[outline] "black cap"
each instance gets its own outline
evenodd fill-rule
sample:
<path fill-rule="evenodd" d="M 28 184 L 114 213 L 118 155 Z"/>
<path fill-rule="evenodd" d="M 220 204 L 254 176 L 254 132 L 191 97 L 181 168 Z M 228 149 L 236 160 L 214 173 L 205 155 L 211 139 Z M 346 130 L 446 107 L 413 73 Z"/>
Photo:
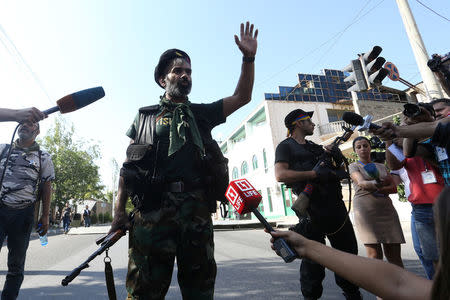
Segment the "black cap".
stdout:
<path fill-rule="evenodd" d="M 300 109 L 296 109 L 292 111 L 285 117 L 284 122 L 286 127 L 288 128 L 292 127 L 292 123 L 298 119 L 302 117 L 304 117 L 308 116 L 311 118 L 314 112 L 313 111 L 305 112 L 304 110 Z"/>
<path fill-rule="evenodd" d="M 190 57 L 184 51 L 177 49 L 169 49 L 164 52 L 161 56 L 157 65 L 155 69 L 154 75 L 156 83 L 161 87 L 164 88 L 159 82 L 159 78 L 164 74 L 162 74 L 170 61 L 176 58 L 181 58 L 185 60 L 190 64 L 191 62 Z"/>

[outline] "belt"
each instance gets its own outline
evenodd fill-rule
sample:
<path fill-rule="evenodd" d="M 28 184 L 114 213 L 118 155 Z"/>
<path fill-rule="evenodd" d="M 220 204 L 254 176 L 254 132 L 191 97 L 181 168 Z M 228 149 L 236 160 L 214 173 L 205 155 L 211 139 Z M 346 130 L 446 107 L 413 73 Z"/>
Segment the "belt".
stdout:
<path fill-rule="evenodd" d="M 201 182 L 194 182 L 178 181 L 174 181 L 176 182 L 165 183 L 163 187 L 163 191 L 168 192 L 180 193 L 183 192 L 188 192 L 200 189 L 204 186 Z"/>

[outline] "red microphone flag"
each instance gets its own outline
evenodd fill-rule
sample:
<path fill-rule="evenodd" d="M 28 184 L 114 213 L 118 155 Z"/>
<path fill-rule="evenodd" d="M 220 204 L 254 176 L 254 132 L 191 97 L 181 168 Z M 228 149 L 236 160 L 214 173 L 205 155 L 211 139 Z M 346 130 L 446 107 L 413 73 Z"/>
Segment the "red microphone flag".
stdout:
<path fill-rule="evenodd" d="M 252 185 L 245 179 L 238 179 L 230 182 L 225 195 L 226 197 L 240 215 L 248 213 L 257 208 L 262 198 L 262 197 Z"/>

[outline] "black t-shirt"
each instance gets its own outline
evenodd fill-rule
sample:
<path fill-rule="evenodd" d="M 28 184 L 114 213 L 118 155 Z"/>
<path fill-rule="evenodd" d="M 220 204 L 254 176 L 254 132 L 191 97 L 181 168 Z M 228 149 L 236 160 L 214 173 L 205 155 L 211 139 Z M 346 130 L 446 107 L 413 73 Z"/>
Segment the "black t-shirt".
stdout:
<path fill-rule="evenodd" d="M 64 210 L 64 215 L 63 213 L 64 218 L 70 218 L 71 210 L 71 208 L 70 207 L 66 207 Z"/>
<path fill-rule="evenodd" d="M 324 151 L 322 147 L 308 140 L 305 144 L 300 144 L 292 138 L 288 138 L 284 140 L 277 146 L 275 154 L 275 163 L 279 163 L 281 162 L 288 163 L 288 168 L 297 171 L 311 171 L 319 160 L 320 157 Z M 309 209 L 310 214 L 319 215 L 333 215 L 338 206 L 340 209 L 345 208 L 342 199 L 341 186 L 339 181 L 334 182 L 322 183 L 315 183 Z M 302 192 L 308 181 L 300 181 L 293 184 L 289 184 L 295 194 L 297 195 Z"/>
<path fill-rule="evenodd" d="M 168 182 L 181 180 L 189 182 L 194 182 L 199 180 L 202 175 L 199 162 L 199 152 L 197 146 L 192 143 L 192 139 L 189 137 L 190 133 L 188 130 L 188 137 L 187 141 L 183 147 L 175 153 L 169 157 L 168 155 L 170 127 L 173 113 L 170 111 L 163 112 L 161 107 L 157 114 L 157 118 L 155 131 L 156 139 L 159 143 L 157 157 L 157 173 L 161 176 Z M 196 122 L 201 134 L 206 134 L 211 135 L 211 130 L 216 126 L 225 122 L 223 111 L 223 100 L 219 100 L 212 103 L 206 104 L 191 104 L 191 109 L 194 115 Z M 136 129 L 139 128 L 140 114 L 138 113 L 132 125 L 126 133 L 131 139 L 135 139 L 137 131 Z"/>

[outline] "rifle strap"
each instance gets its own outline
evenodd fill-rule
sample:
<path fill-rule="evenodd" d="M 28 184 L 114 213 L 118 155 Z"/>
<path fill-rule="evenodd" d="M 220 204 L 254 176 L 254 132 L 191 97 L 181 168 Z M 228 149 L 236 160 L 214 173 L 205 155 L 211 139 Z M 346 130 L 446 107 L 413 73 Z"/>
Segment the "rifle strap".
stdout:
<path fill-rule="evenodd" d="M 116 300 L 116 292 L 114 282 L 114 278 L 113 271 L 111 263 L 111 259 L 108 255 L 108 248 L 106 251 L 106 257 L 104 258 L 105 266 L 105 277 L 108 294 L 109 299 L 112 300 Z"/>

